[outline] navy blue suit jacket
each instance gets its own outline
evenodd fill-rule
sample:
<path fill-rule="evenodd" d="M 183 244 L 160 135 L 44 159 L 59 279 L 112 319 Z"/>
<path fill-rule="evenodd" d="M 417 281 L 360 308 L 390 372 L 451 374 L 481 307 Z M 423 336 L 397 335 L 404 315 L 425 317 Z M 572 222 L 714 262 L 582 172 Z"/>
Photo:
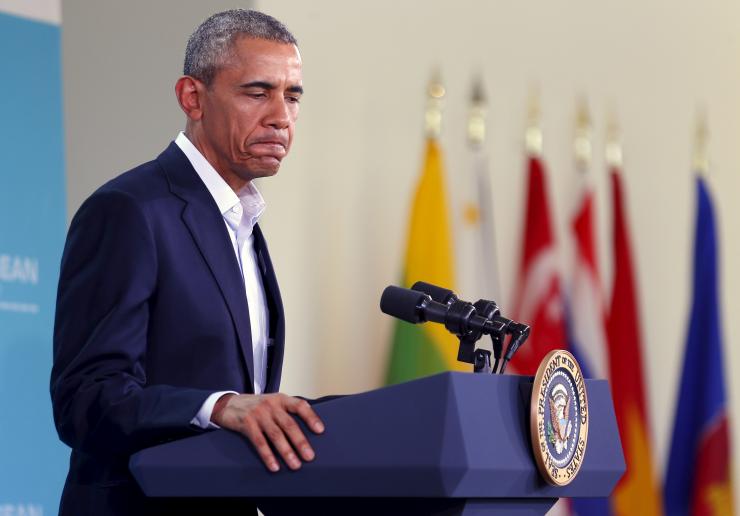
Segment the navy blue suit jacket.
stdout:
<path fill-rule="evenodd" d="M 199 433 L 190 423 L 206 398 L 214 391 L 225 390 L 252 393 L 253 364 L 249 315 L 243 280 L 225 224 L 215 202 L 182 151 L 173 142 L 160 156 L 108 182 L 84 202 L 71 223 L 61 264 L 54 335 L 54 361 L 51 378 L 51 392 L 55 422 L 61 440 L 72 448 L 70 468 L 61 503 L 60 514 L 226 514 L 230 509 L 209 504 L 205 510 L 194 499 L 179 507 L 175 500 L 146 500 L 128 471 L 128 458 L 133 452 L 158 443 Z M 272 264 L 260 228 L 254 227 L 254 243 L 270 313 L 271 348 L 268 354 L 267 392 L 276 392 L 279 386 L 284 345 L 284 321 L 282 304 Z"/>

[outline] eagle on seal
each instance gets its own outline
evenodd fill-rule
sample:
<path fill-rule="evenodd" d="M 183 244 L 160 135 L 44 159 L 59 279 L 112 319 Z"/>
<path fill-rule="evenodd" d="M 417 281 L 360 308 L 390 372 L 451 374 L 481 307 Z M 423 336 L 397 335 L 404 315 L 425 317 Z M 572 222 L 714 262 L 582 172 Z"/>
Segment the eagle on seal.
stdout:
<path fill-rule="evenodd" d="M 568 439 L 572 431 L 572 424 L 569 420 L 571 401 L 565 388 L 562 384 L 558 384 L 554 388 L 549 398 L 550 416 L 552 426 L 555 430 L 555 440 L 554 444 L 558 455 L 568 448 Z"/>

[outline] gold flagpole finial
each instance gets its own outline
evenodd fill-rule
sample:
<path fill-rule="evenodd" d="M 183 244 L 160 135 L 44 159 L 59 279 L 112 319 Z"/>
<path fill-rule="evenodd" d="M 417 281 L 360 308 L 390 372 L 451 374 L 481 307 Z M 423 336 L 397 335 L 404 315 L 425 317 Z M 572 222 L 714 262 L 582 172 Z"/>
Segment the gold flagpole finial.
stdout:
<path fill-rule="evenodd" d="M 581 97 L 577 104 L 575 129 L 574 144 L 574 153 L 576 164 L 581 171 L 586 171 L 590 163 L 592 154 L 591 135 L 591 121 L 587 103 L 585 97 Z"/>
<path fill-rule="evenodd" d="M 708 146 L 709 134 L 706 110 L 702 108 L 697 113 L 694 139 L 693 164 L 693 169 L 700 174 L 706 175 L 709 170 L 709 159 Z"/>
<path fill-rule="evenodd" d="M 438 69 L 434 69 L 427 88 L 427 105 L 425 115 L 425 129 L 427 137 L 432 138 L 438 138 L 441 132 L 442 114 L 442 103 L 445 93 L 445 89 L 442 83 L 440 74 Z"/>
<path fill-rule="evenodd" d="M 607 121 L 605 155 L 606 163 L 610 169 L 617 170 L 621 168 L 623 161 L 623 155 L 619 128 L 616 116 L 613 111 L 610 111 Z"/>
<path fill-rule="evenodd" d="M 527 126 L 525 134 L 525 148 L 527 153 L 532 156 L 539 156 L 542 154 L 543 142 L 543 138 L 541 124 L 541 114 L 539 90 L 536 86 L 531 89 L 528 103 Z"/>
<path fill-rule="evenodd" d="M 477 146 L 482 145 L 485 139 L 485 134 L 486 102 L 483 84 L 480 75 L 475 78 L 473 83 L 469 116 L 468 123 L 468 141 L 471 146 Z"/>

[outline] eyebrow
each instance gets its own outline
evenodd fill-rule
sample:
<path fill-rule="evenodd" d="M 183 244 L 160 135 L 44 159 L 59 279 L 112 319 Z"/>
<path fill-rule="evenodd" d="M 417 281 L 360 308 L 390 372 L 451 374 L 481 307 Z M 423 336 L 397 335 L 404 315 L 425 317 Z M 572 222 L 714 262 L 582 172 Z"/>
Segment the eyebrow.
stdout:
<path fill-rule="evenodd" d="M 267 90 L 273 90 L 277 87 L 275 85 L 268 82 L 262 81 L 254 81 L 240 85 L 241 88 L 259 88 Z M 287 88 L 287 92 L 292 93 L 304 94 L 303 87 L 299 85 L 295 85 Z"/>

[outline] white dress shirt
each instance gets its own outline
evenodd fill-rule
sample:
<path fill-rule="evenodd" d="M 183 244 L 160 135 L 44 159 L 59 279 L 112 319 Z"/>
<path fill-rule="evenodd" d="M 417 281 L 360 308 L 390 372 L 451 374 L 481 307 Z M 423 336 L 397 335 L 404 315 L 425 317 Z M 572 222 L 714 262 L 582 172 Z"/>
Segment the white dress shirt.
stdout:
<path fill-rule="evenodd" d="M 184 153 L 207 188 L 223 216 L 226 230 L 231 240 L 244 283 L 249 312 L 254 368 L 253 386 L 255 395 L 264 392 L 266 381 L 269 316 L 263 284 L 253 243 L 253 229 L 265 208 L 264 199 L 251 181 L 237 195 L 182 131 L 174 142 Z M 214 428 L 214 424 L 210 422 L 211 413 L 217 400 L 228 391 L 214 393 L 207 398 L 192 423 L 202 428 Z"/>

